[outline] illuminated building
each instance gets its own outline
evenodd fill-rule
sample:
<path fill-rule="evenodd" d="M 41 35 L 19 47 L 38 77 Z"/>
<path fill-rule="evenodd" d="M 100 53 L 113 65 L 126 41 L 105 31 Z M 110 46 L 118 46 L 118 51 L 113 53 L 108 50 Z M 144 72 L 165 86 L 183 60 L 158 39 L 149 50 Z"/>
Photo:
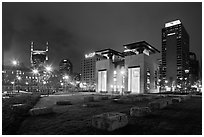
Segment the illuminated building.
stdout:
<path fill-rule="evenodd" d="M 155 53 L 159 53 L 159 51 L 146 42 L 145 41 L 141 41 L 141 42 L 132 43 L 130 44 L 124 45 L 124 52 L 122 53 L 111 49 L 107 49 L 99 51 L 96 51 L 96 54 L 100 55 L 106 58 L 105 60 L 101 60 L 96 62 L 96 78 L 97 82 L 96 86 L 97 92 L 104 92 L 120 94 L 124 94 L 128 93 L 133 94 L 138 94 L 154 92 L 158 92 L 157 82 L 158 76 L 158 66 L 156 61 L 152 58 Z"/>
<path fill-rule="evenodd" d="M 63 75 L 71 75 L 72 73 L 73 67 L 71 62 L 67 59 L 64 59 L 60 61 L 59 66 L 59 70 L 62 76 Z"/>
<path fill-rule="evenodd" d="M 162 30 L 162 74 L 163 80 L 166 80 L 167 85 L 172 86 L 170 85 L 175 85 L 175 83 L 181 83 L 180 79 L 182 79 L 188 75 L 184 71 L 189 69 L 189 36 L 183 25 L 180 20 L 176 20 L 171 22 L 165 23 L 165 27 Z"/>
<path fill-rule="evenodd" d="M 37 68 L 42 65 L 46 63 L 47 60 L 48 62 L 48 41 L 46 44 L 46 50 L 34 50 L 34 42 L 31 42 L 31 55 L 30 60 L 32 69 L 33 68 Z"/>
<path fill-rule="evenodd" d="M 94 90 L 95 88 L 95 67 L 96 61 L 103 59 L 102 57 L 95 54 L 95 52 L 91 52 L 93 53 L 85 54 L 85 55 L 81 63 L 81 82 L 84 83 L 85 87 L 86 85 L 86 89 L 90 89 Z"/>
<path fill-rule="evenodd" d="M 32 72 L 33 70 L 29 68 L 22 66 L 18 65 L 20 66 L 3 66 L 2 69 L 2 91 L 12 91 L 17 89 L 18 88 L 23 91 L 30 91 L 35 92 L 39 88 L 38 79 L 39 78 L 38 76 L 33 74 Z M 46 82 L 47 85 L 51 90 L 56 91 L 59 86 L 59 81 L 58 72 L 59 71 L 53 70 L 52 74 L 48 80 Z M 20 79 L 17 78 L 21 77 L 20 78 Z"/>
<path fill-rule="evenodd" d="M 27 91 L 31 91 L 31 90 L 36 88 L 36 79 L 38 79 L 34 76 L 32 74 L 30 69 L 22 66 L 14 66 L 16 67 L 10 66 L 3 66 L 2 69 L 2 90 L 5 91 L 11 91 L 15 89 L 17 89 L 17 87 L 21 90 Z M 17 78 L 21 77 L 20 78 L 20 79 Z"/>
<path fill-rule="evenodd" d="M 199 76 L 198 77 L 199 73 L 199 63 L 197 59 L 196 58 L 196 54 L 192 52 L 189 52 L 189 79 L 191 84 L 195 84 L 193 83 L 196 82 L 198 80 Z"/>

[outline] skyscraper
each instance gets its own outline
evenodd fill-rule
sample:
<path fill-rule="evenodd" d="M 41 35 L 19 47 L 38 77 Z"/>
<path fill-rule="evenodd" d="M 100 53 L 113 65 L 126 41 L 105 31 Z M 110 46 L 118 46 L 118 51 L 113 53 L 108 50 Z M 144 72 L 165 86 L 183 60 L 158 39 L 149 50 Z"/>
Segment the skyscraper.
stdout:
<path fill-rule="evenodd" d="M 72 73 L 72 68 L 73 70 L 72 66 L 73 67 L 71 62 L 67 59 L 64 59 L 60 61 L 59 66 L 59 70 L 61 75 L 71 75 Z"/>
<path fill-rule="evenodd" d="M 31 58 L 30 56 L 31 66 L 33 68 L 37 68 L 46 63 L 47 60 L 48 62 L 48 41 L 46 44 L 46 50 L 34 50 L 34 42 L 31 42 Z"/>
<path fill-rule="evenodd" d="M 189 36 L 183 25 L 180 20 L 177 20 L 166 23 L 165 22 L 165 26 L 162 30 L 162 76 L 163 78 L 169 86 L 175 83 L 181 83 L 181 82 L 188 74 L 187 75 L 189 68 Z"/>
<path fill-rule="evenodd" d="M 87 55 L 86 53 L 81 63 L 81 81 L 84 83 L 86 83 L 86 89 L 95 89 L 95 83 L 96 85 L 95 77 L 96 61 L 100 60 L 104 57 L 102 57 L 98 55 L 94 52 L 88 54 Z"/>

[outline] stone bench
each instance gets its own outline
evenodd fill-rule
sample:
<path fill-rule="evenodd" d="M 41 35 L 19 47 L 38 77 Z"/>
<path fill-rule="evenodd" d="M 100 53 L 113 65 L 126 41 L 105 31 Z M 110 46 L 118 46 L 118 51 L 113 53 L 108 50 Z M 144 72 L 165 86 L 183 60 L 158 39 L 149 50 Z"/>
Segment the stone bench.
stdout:
<path fill-rule="evenodd" d="M 151 108 L 150 109 L 154 111 L 155 110 L 162 109 L 166 107 L 167 105 L 167 101 L 163 100 L 159 100 L 151 102 L 147 105 Z"/>
<path fill-rule="evenodd" d="M 94 97 L 92 96 L 88 96 L 90 97 L 84 97 L 84 102 L 93 102 L 94 101 Z"/>
<path fill-rule="evenodd" d="M 132 98 L 132 101 L 135 102 L 139 102 L 152 100 L 154 98 L 151 96 L 139 96 Z"/>
<path fill-rule="evenodd" d="M 100 95 L 99 100 L 108 100 L 110 98 L 107 96 L 101 96 Z"/>
<path fill-rule="evenodd" d="M 174 97 L 176 98 L 172 98 L 172 103 L 180 103 L 182 101 L 180 97 Z"/>
<path fill-rule="evenodd" d="M 29 110 L 30 115 L 34 116 L 35 115 L 41 115 L 53 113 L 53 109 L 50 107 L 45 107 L 41 108 L 34 108 Z"/>
<path fill-rule="evenodd" d="M 132 107 L 130 110 L 130 116 L 137 116 L 138 117 L 145 116 L 151 113 L 151 111 L 149 107 Z"/>
<path fill-rule="evenodd" d="M 192 97 L 189 95 L 182 95 L 184 96 L 180 96 L 181 100 L 185 101 L 186 100 L 190 99 Z"/>
<path fill-rule="evenodd" d="M 167 105 L 171 105 L 172 103 L 172 99 L 168 99 L 166 100 L 167 104 Z"/>
<path fill-rule="evenodd" d="M 81 105 L 83 106 L 81 107 L 101 107 L 102 105 L 101 104 L 93 103 L 86 103 Z"/>
<path fill-rule="evenodd" d="M 127 115 L 122 113 L 116 112 L 109 112 L 105 113 L 98 115 L 92 117 L 92 126 L 99 129 L 110 131 L 112 131 L 116 129 L 121 128 L 127 125 L 128 123 L 128 119 Z"/>
<path fill-rule="evenodd" d="M 112 102 L 117 103 L 124 103 L 124 100 L 122 100 L 118 98 L 114 98 L 113 100 L 112 98 Z"/>
<path fill-rule="evenodd" d="M 58 101 L 57 100 L 56 105 L 72 105 L 71 101 L 67 100 L 63 100 L 62 101 Z"/>
<path fill-rule="evenodd" d="M 26 110 L 29 106 L 25 104 L 14 104 L 10 106 L 12 110 L 16 111 L 19 110 Z"/>

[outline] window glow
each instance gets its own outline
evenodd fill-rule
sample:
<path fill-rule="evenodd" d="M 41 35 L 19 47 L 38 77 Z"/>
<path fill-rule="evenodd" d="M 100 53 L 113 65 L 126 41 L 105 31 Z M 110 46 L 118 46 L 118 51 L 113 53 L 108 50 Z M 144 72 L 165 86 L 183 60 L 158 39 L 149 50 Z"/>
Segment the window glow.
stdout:
<path fill-rule="evenodd" d="M 92 53 L 86 54 L 85 53 L 85 58 L 90 58 L 94 56 L 95 56 L 95 52 Z"/>
<path fill-rule="evenodd" d="M 165 27 L 170 27 L 176 25 L 181 24 L 180 20 L 176 20 L 176 21 L 169 22 L 165 24 Z"/>
<path fill-rule="evenodd" d="M 170 36 L 175 34 L 177 33 L 171 33 L 167 34 L 167 36 Z"/>

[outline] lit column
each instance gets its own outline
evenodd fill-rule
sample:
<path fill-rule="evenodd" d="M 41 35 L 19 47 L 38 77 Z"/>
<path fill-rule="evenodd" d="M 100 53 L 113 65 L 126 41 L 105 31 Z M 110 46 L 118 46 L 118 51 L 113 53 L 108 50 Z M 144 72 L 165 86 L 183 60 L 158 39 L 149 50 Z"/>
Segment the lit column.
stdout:
<path fill-rule="evenodd" d="M 39 87 L 39 78 L 38 74 L 39 76 L 39 71 L 36 69 L 32 70 L 32 71 L 35 77 L 37 74 L 37 90 L 39 90 L 38 85 Z"/>
<path fill-rule="evenodd" d="M 13 83 L 12 81 L 13 85 L 13 93 L 15 89 L 15 84 L 17 76 L 17 68 L 16 68 L 18 65 L 18 61 L 16 60 L 12 60 L 12 64 L 15 68 L 15 77 Z"/>
<path fill-rule="evenodd" d="M 65 92 L 66 90 L 66 89 L 68 82 L 69 77 L 70 76 L 67 75 L 63 76 L 64 81 L 65 79 Z"/>
<path fill-rule="evenodd" d="M 46 66 L 45 69 L 47 75 L 48 73 L 48 78 L 46 79 L 47 81 L 46 80 L 47 86 L 46 86 L 48 90 L 48 96 L 49 94 L 49 89 L 50 91 L 48 84 L 50 76 L 51 76 L 52 68 L 51 66 Z"/>
<path fill-rule="evenodd" d="M 18 94 L 19 92 L 20 87 L 20 83 L 21 77 L 19 76 L 17 76 L 18 84 Z"/>
<path fill-rule="evenodd" d="M 125 70 L 121 70 L 122 78 L 122 96 L 124 92 L 124 85 L 125 81 L 124 83 L 125 79 Z"/>
<path fill-rule="evenodd" d="M 185 83 L 186 88 L 185 86 L 186 90 L 188 86 L 188 75 L 189 77 L 188 73 L 189 75 L 189 70 L 185 70 L 186 78 L 185 77 L 186 82 L 185 80 L 186 85 Z"/>

